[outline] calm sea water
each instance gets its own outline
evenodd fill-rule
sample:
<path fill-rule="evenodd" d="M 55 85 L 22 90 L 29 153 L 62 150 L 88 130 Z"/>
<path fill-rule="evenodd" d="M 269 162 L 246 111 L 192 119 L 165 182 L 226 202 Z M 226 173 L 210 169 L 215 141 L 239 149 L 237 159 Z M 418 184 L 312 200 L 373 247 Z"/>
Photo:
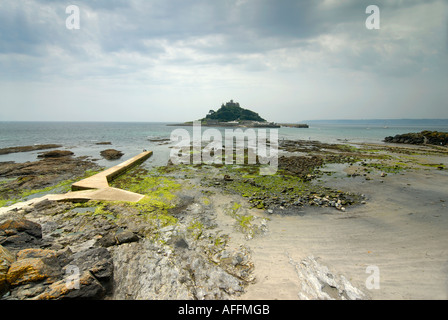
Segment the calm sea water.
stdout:
<path fill-rule="evenodd" d="M 169 158 L 169 144 L 148 141 L 154 138 L 169 138 L 172 131 L 178 128 L 185 129 L 191 133 L 192 127 L 175 127 L 168 126 L 164 123 L 135 123 L 89 122 L 0 122 L 0 148 L 41 144 L 61 144 L 64 148 L 73 151 L 76 156 L 88 156 L 94 159 L 98 159 L 98 164 L 108 167 L 115 165 L 140 153 L 144 149 L 153 151 L 154 155 L 146 162 L 146 166 L 165 165 Z M 311 123 L 309 129 L 295 128 L 278 128 L 279 139 L 291 139 L 314 140 L 332 143 L 353 143 L 360 142 L 381 143 L 385 137 L 408 132 L 419 132 L 423 130 L 434 130 L 448 132 L 448 123 L 428 122 L 417 123 L 413 121 L 407 124 L 403 122 L 399 124 L 369 123 L 364 121 L 356 122 L 346 123 Z M 28 161 L 35 161 L 40 151 L 32 152 L 16 153 L 5 155 L 0 155 L 0 162 L 7 161 L 23 162 Z M 108 161 L 101 158 L 100 151 L 110 148 L 122 151 L 125 155 L 119 160 L 115 161 Z M 96 145 L 97 142 L 111 141 L 112 145 Z M 218 128 L 224 136 L 224 129 Z"/>

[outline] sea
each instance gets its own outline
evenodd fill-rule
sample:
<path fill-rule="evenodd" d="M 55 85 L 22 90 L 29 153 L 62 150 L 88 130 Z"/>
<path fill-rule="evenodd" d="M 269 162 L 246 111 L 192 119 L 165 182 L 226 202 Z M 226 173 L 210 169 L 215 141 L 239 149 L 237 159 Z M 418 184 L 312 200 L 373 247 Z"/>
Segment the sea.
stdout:
<path fill-rule="evenodd" d="M 46 144 L 59 144 L 64 146 L 58 149 L 73 151 L 76 156 L 87 156 L 91 160 L 95 160 L 100 166 L 111 167 L 136 155 L 145 150 L 153 150 L 153 156 L 144 164 L 149 167 L 164 165 L 168 162 L 171 148 L 175 143 L 168 140 L 175 129 L 187 130 L 192 136 L 193 127 L 175 126 L 169 126 L 170 123 L 150 122 L 146 123 L 142 122 L 0 122 L 0 148 Z M 278 130 L 278 139 L 301 140 L 315 140 L 328 143 L 355 144 L 361 142 L 382 144 L 385 137 L 411 132 L 419 132 L 426 130 L 448 132 L 448 119 L 411 120 L 401 119 L 399 120 L 332 120 L 308 121 L 309 128 L 296 128 L 282 127 L 278 129 L 266 129 L 269 137 L 270 130 Z M 33 151 L 0 155 L 0 162 L 14 161 L 18 163 L 38 160 L 37 156 L 44 151 Z M 116 149 L 125 153 L 121 159 L 112 161 L 103 159 L 100 155 L 101 151 L 110 148 Z M 225 137 L 225 128 L 215 128 L 221 132 Z M 99 142 L 110 142 L 112 145 L 98 145 Z M 202 127 L 203 131 L 210 128 Z"/>

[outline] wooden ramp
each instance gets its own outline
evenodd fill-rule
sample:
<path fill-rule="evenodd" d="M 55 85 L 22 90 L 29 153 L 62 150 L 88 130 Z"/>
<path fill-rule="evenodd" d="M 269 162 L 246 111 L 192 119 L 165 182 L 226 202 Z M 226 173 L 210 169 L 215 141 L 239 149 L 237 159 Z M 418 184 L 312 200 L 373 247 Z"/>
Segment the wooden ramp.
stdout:
<path fill-rule="evenodd" d="M 23 202 L 17 203 L 8 207 L 0 208 L 0 216 L 11 210 L 17 210 L 26 206 L 32 205 L 41 201 L 47 200 L 54 201 L 87 201 L 91 200 L 102 201 L 117 201 L 138 202 L 145 196 L 140 194 L 116 188 L 110 187 L 109 182 L 114 178 L 151 157 L 153 153 L 152 151 L 146 151 L 118 165 L 101 172 L 93 176 L 72 184 L 72 191 L 64 194 L 50 194 Z"/>
<path fill-rule="evenodd" d="M 109 188 L 109 182 L 113 180 L 116 177 L 133 167 L 143 162 L 149 158 L 153 153 L 152 151 L 146 151 L 120 164 L 110 168 L 95 175 L 72 184 L 72 191 L 98 189 Z"/>
<path fill-rule="evenodd" d="M 52 195 L 48 200 L 63 201 L 89 200 L 106 201 L 122 201 L 137 202 L 143 198 L 144 196 L 140 194 L 127 191 L 120 189 L 110 187 L 109 184 L 113 179 L 133 167 L 143 162 L 153 155 L 153 151 L 146 151 L 120 164 L 110 168 L 95 175 L 72 184 L 72 192 L 61 195 Z"/>

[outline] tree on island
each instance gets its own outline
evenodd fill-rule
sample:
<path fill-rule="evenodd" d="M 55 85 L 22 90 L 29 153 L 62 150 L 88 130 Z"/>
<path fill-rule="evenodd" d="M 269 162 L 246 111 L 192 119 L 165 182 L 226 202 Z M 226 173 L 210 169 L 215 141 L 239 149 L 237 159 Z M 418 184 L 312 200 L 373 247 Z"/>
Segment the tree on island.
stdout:
<path fill-rule="evenodd" d="M 216 120 L 220 122 L 239 121 L 251 121 L 266 122 L 266 120 L 260 117 L 259 114 L 253 111 L 246 109 L 240 107 L 239 103 L 235 102 L 231 101 L 221 105 L 220 109 L 216 111 L 210 110 L 206 117 L 201 120 L 203 121 L 212 120 Z"/>

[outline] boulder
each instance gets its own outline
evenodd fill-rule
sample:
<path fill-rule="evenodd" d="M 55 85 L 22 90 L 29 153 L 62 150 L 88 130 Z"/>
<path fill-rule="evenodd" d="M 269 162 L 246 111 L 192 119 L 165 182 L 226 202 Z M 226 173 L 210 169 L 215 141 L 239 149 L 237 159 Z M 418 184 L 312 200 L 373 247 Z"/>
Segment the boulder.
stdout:
<path fill-rule="evenodd" d="M 14 232 L 12 231 L 19 232 L 25 232 L 32 236 L 40 238 L 42 237 L 42 231 L 41 226 L 37 223 L 24 219 L 10 219 L 0 223 L 0 231 L 4 231 L 7 232 L 9 231 Z"/>
<path fill-rule="evenodd" d="M 1 296 L 7 291 L 8 287 L 7 278 L 6 276 L 11 264 L 15 261 L 15 256 L 8 250 L 2 246 L 0 244 L 0 296 Z"/>
<path fill-rule="evenodd" d="M 52 150 L 38 155 L 38 158 L 57 158 L 70 156 L 74 155 L 74 153 L 70 151 L 66 150 Z"/>
<path fill-rule="evenodd" d="M 101 290 L 92 290 L 100 294 L 105 294 L 112 289 L 113 273 L 114 269 L 112 256 L 106 248 L 100 247 L 92 248 L 75 253 L 69 263 L 70 266 L 74 266 L 79 269 L 80 274 L 87 272 L 94 276 L 103 289 Z M 90 283 L 96 287 L 97 287 L 97 283 Z M 81 280 L 81 286 L 83 284 Z M 88 291 L 92 291 L 90 288 Z"/>
<path fill-rule="evenodd" d="M 120 151 L 113 149 L 108 149 L 100 152 L 101 156 L 106 159 L 109 160 L 113 160 L 120 159 L 123 155 L 124 154 Z"/>
<path fill-rule="evenodd" d="M 115 238 L 118 244 L 120 244 L 134 242 L 138 241 L 139 239 L 137 235 L 130 231 L 124 231 L 116 234 Z"/>
<path fill-rule="evenodd" d="M 4 148 L 0 149 L 0 155 L 12 153 L 25 152 L 47 149 L 58 148 L 62 147 L 62 145 L 54 144 L 48 144 L 44 145 L 39 145 L 27 146 L 23 146 Z"/>
<path fill-rule="evenodd" d="M 79 279 L 76 279 L 76 282 L 80 284 L 78 288 L 75 283 L 75 285 L 69 285 L 72 280 L 67 278 L 53 283 L 42 293 L 35 297 L 34 300 L 49 300 L 72 299 L 100 299 L 104 296 L 106 292 L 104 287 L 100 283 L 89 271 L 86 271 L 80 275 Z"/>
<path fill-rule="evenodd" d="M 17 260 L 11 264 L 6 277 L 8 283 L 12 286 L 17 286 L 32 282 L 37 282 L 43 280 L 47 280 L 47 284 L 53 282 L 60 276 L 61 272 L 57 257 L 56 252 L 52 250 L 36 249 L 23 249 L 17 255 Z"/>
<path fill-rule="evenodd" d="M 426 130 L 419 133 L 413 133 L 397 134 L 399 135 L 385 137 L 384 142 L 394 143 L 417 144 L 445 145 L 448 145 L 448 133 L 446 132 L 430 131 Z"/>
<path fill-rule="evenodd" d="M 0 244 L 12 250 L 20 250 L 29 247 L 36 247 L 40 244 L 42 236 L 42 229 L 40 224 L 24 219 L 20 218 L 18 219 L 9 219 L 0 223 Z"/>

